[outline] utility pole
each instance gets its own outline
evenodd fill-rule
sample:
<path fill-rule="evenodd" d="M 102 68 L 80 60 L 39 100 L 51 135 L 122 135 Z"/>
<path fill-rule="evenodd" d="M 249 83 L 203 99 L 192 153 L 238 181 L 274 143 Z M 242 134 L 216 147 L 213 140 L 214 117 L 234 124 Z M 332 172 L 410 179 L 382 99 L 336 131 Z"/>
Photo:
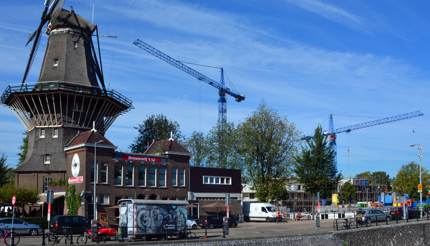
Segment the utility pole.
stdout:
<path fill-rule="evenodd" d="M 420 217 L 422 220 L 423 214 L 422 197 L 422 191 L 423 187 L 422 182 L 422 169 L 423 153 L 423 149 L 421 144 L 413 144 L 409 146 L 412 147 L 417 147 L 418 152 L 419 166 L 419 180 L 418 191 L 420 195 Z"/>

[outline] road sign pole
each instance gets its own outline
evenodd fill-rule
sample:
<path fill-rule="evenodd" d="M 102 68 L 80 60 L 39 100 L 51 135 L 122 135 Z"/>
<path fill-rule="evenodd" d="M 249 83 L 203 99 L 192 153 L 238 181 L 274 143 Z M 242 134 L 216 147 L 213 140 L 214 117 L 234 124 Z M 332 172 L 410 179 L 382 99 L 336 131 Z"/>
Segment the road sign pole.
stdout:
<path fill-rule="evenodd" d="M 15 194 L 12 198 L 12 219 L 11 236 L 11 246 L 14 246 L 14 227 L 15 211 L 16 197 Z"/>

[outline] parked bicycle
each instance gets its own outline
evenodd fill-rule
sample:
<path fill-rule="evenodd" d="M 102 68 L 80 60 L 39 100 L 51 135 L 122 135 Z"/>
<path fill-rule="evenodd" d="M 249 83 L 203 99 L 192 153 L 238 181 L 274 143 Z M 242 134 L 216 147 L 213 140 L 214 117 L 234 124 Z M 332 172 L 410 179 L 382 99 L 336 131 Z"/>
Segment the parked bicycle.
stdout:
<path fill-rule="evenodd" d="M 69 233 L 55 233 L 51 232 L 47 234 L 48 244 L 53 245 L 59 244 L 63 241 L 66 244 L 71 244 L 73 239 L 71 234 Z"/>
<path fill-rule="evenodd" d="M 4 230 L 0 229 L 0 238 L 4 243 L 4 244 L 9 246 L 10 245 L 15 245 L 15 246 L 19 244 L 20 240 L 20 236 L 18 235 L 13 235 L 13 238 L 11 232 L 7 230 Z"/>

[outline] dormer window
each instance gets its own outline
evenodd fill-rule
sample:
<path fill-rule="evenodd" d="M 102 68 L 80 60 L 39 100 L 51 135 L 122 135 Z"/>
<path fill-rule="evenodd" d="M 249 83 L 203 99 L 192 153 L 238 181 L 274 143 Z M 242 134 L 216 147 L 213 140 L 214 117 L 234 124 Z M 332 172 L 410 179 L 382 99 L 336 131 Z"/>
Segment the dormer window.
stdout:
<path fill-rule="evenodd" d="M 39 129 L 39 138 L 45 138 L 46 137 L 46 133 L 45 129 Z"/>
<path fill-rule="evenodd" d="M 52 138 L 58 138 L 58 129 L 56 128 L 54 128 L 52 132 Z"/>
<path fill-rule="evenodd" d="M 51 155 L 49 154 L 45 154 L 43 157 L 43 161 L 45 165 L 49 165 L 51 162 Z"/>
<path fill-rule="evenodd" d="M 55 58 L 57 59 L 54 59 L 53 66 L 54 67 L 58 67 L 59 65 L 59 59 Z"/>

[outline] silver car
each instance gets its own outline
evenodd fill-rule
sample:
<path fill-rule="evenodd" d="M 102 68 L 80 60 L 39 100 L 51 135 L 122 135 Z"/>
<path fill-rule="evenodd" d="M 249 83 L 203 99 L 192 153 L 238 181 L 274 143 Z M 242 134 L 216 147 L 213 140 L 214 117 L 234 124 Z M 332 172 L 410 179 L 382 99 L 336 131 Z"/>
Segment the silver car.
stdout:
<path fill-rule="evenodd" d="M 15 234 L 16 233 L 22 235 L 34 235 L 32 236 L 38 235 L 41 230 L 40 226 L 36 224 L 31 224 L 24 221 L 20 219 L 14 219 L 14 223 L 13 225 Z M 12 227 L 12 218 L 0 218 L 0 230 L 6 230 L 11 231 Z"/>

